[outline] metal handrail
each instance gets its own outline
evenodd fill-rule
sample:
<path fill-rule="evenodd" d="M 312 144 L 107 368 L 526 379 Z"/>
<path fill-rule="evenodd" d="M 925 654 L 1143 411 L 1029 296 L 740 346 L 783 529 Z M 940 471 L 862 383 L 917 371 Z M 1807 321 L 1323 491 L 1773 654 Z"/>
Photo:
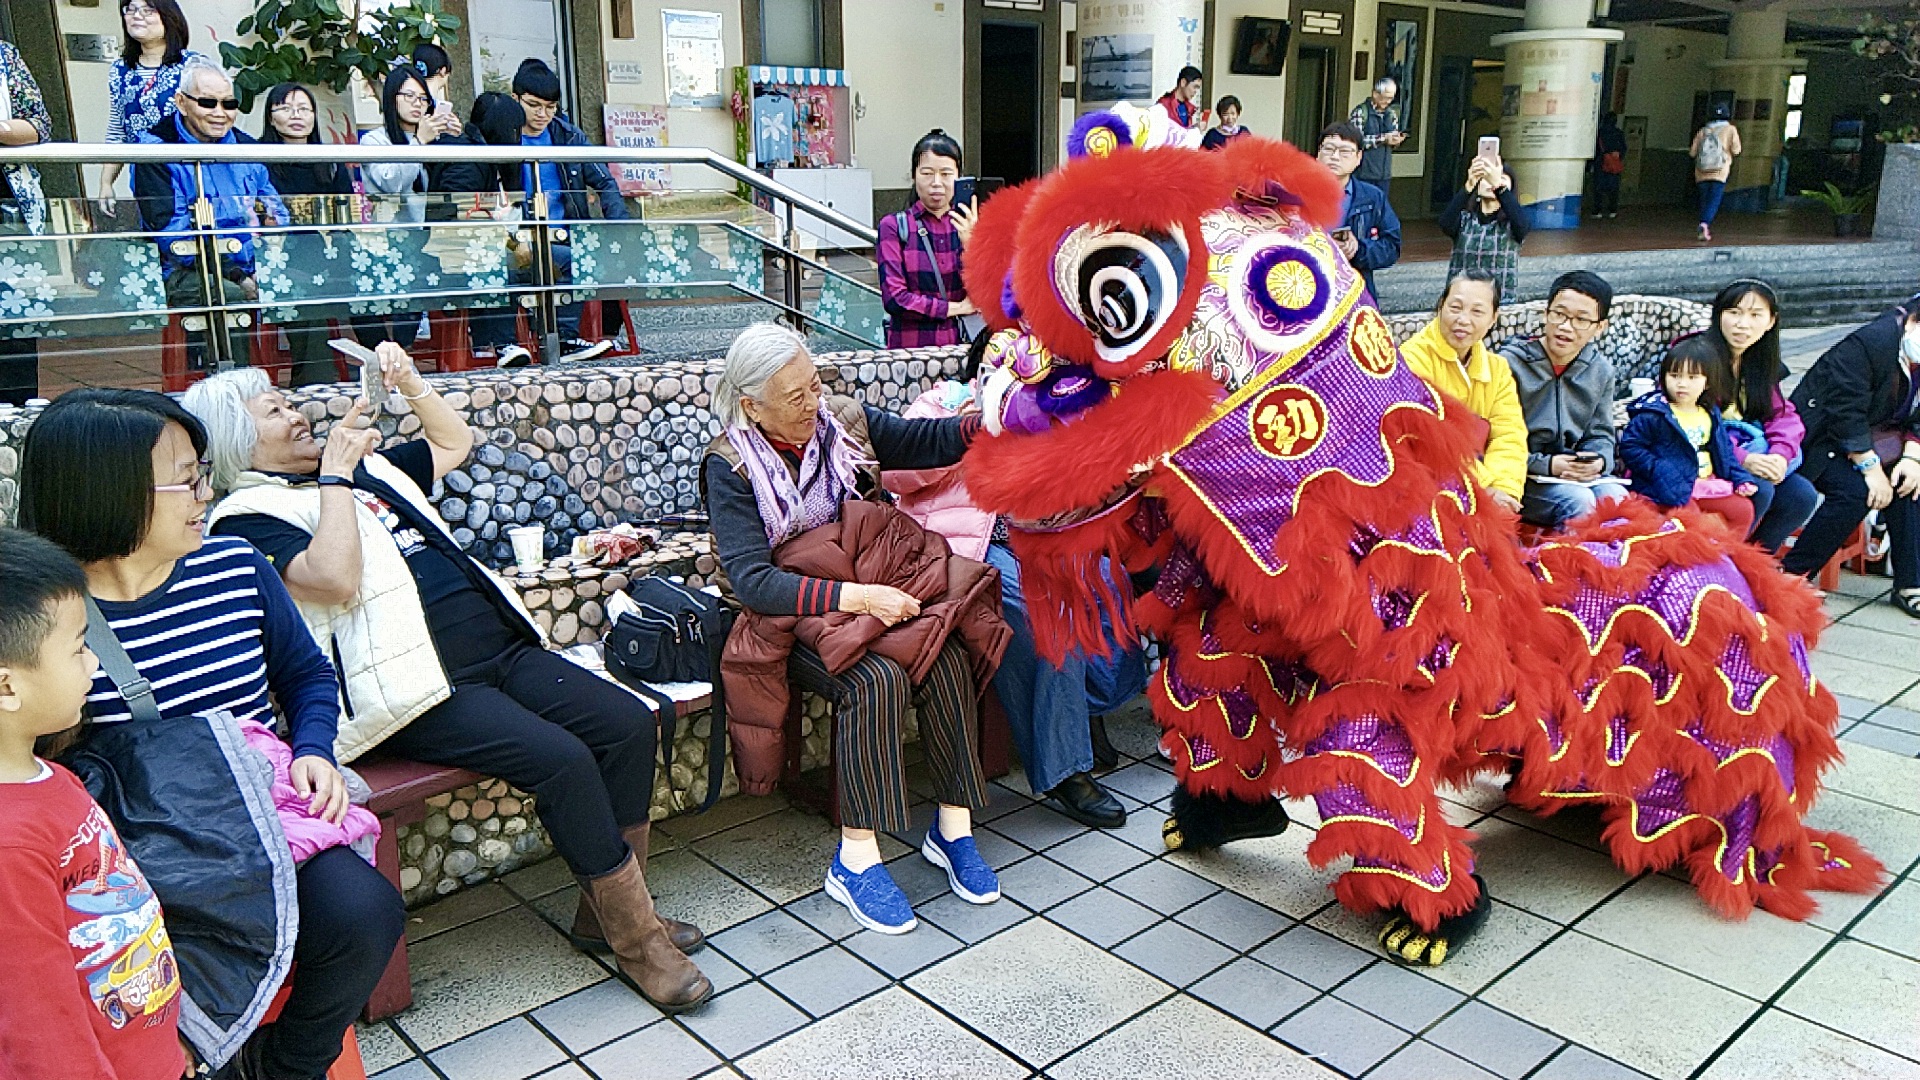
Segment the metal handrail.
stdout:
<path fill-rule="evenodd" d="M 710 149 L 685 147 L 637 148 L 610 148 L 599 146 L 545 147 L 447 146 L 421 145 L 370 147 L 357 144 L 203 143 L 38 143 L 8 149 L 7 160 L 26 164 L 151 163 L 200 163 L 361 164 L 369 162 L 453 163 L 464 162 L 535 162 L 706 166 L 872 244 L 877 244 L 877 230 Z"/>

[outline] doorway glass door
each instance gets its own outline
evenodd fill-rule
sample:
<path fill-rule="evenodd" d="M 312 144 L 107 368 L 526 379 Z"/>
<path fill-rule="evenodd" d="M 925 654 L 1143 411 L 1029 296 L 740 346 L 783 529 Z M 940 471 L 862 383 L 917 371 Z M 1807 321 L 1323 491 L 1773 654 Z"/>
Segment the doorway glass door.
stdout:
<path fill-rule="evenodd" d="M 1041 162 L 1041 27 L 1033 23 L 982 23 L 981 28 L 979 102 L 981 145 L 973 150 L 974 168 L 963 170 L 984 177 L 999 177 L 1011 186 L 1038 175 Z"/>
<path fill-rule="evenodd" d="M 1310 154 L 1317 151 L 1320 131 L 1329 121 L 1329 107 L 1332 100 L 1334 64 L 1333 52 L 1330 48 L 1302 46 L 1298 52 L 1293 70 L 1294 80 L 1293 91 L 1289 96 L 1288 140 Z"/>
<path fill-rule="evenodd" d="M 510 92 L 513 76 L 523 59 L 542 58 L 561 76 L 563 87 L 570 89 L 569 66 L 563 63 L 560 3 L 556 0 L 470 0 L 468 10 L 476 88 L 480 91 Z"/>

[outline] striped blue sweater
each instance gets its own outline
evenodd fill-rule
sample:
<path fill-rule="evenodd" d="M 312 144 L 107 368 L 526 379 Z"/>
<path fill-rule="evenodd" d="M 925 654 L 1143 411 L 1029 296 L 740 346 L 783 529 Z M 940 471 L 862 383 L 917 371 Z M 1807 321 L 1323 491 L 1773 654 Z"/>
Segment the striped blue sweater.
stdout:
<path fill-rule="evenodd" d="M 329 661 L 321 654 L 274 568 L 251 545 L 236 539 L 209 536 L 200 550 L 180 560 L 166 584 L 134 602 L 98 601 L 100 609 L 141 675 L 150 682 L 163 717 L 187 716 L 225 709 L 237 718 L 275 727 L 274 700 L 286 717 L 294 756 L 317 755 L 331 762 L 339 718 L 338 684 Z M 132 719 L 124 700 L 104 670 L 96 674 L 87 711 L 95 723 L 122 722 Z"/>

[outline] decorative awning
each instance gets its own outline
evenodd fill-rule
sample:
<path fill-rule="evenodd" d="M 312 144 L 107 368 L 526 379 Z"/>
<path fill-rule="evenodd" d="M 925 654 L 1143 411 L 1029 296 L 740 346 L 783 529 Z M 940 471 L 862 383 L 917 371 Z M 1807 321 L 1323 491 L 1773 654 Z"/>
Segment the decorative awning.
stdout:
<path fill-rule="evenodd" d="M 761 84 L 843 86 L 849 86 L 845 71 L 841 69 L 756 65 L 747 68 L 752 83 Z"/>

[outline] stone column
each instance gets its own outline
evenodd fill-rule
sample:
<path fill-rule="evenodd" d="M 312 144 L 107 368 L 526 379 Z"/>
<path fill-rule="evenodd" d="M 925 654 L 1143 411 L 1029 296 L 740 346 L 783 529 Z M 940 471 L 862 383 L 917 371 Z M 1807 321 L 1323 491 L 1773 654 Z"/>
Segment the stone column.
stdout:
<path fill-rule="evenodd" d="M 1787 18 L 1783 11 L 1740 11 L 1730 17 L 1726 59 L 1709 63 L 1714 91 L 1731 91 L 1734 97 L 1733 123 L 1742 140 L 1743 152 L 1733 163 L 1725 197 L 1725 208 L 1739 212 L 1763 212 L 1769 205 L 1775 160 L 1780 156 L 1786 109 L 1785 104 L 1788 76 L 1806 65 L 1804 60 L 1784 56 Z"/>
<path fill-rule="evenodd" d="M 1579 226 L 1586 163 L 1593 157 L 1606 44 L 1624 38 L 1623 30 L 1591 28 L 1592 0 L 1527 0 L 1522 30 L 1493 36 L 1491 43 L 1506 49 L 1504 98 L 1501 123 L 1502 157 L 1515 170 L 1519 200 L 1528 208 L 1534 229 L 1567 229 Z"/>

